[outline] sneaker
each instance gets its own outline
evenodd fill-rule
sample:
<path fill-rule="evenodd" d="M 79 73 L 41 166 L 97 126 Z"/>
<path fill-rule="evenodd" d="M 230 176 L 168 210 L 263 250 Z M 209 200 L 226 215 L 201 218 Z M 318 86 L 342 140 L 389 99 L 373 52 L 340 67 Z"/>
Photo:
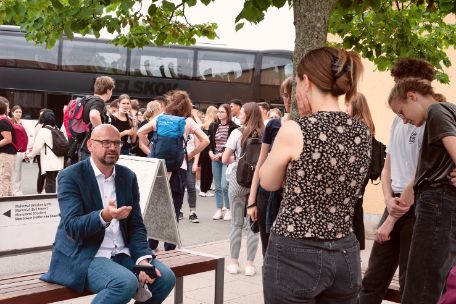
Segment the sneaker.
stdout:
<path fill-rule="evenodd" d="M 215 194 L 209 191 L 206 192 L 206 197 L 214 197 L 215 195 Z"/>
<path fill-rule="evenodd" d="M 253 265 L 245 265 L 245 275 L 247 276 L 251 276 L 255 275 L 256 271 Z"/>
<path fill-rule="evenodd" d="M 230 263 L 227 267 L 227 272 L 231 274 L 237 274 L 239 269 L 239 264 L 234 263 Z"/>
<path fill-rule="evenodd" d="M 192 211 L 190 215 L 189 216 L 189 221 L 191 221 L 193 223 L 199 223 L 199 219 L 198 218 L 196 212 Z"/>
<path fill-rule="evenodd" d="M 179 215 L 179 220 L 183 220 L 183 212 L 180 212 Z"/>
<path fill-rule="evenodd" d="M 213 220 L 218 220 L 223 218 L 223 214 L 221 209 L 217 209 L 217 210 L 213 216 L 213 218 L 212 216 Z"/>
<path fill-rule="evenodd" d="M 232 218 L 230 209 L 226 209 L 225 213 L 224 214 L 223 220 L 226 221 L 230 221 Z"/>
<path fill-rule="evenodd" d="M 204 197 L 208 196 L 207 195 L 207 192 L 204 192 L 200 191 L 199 194 L 199 196 Z"/>

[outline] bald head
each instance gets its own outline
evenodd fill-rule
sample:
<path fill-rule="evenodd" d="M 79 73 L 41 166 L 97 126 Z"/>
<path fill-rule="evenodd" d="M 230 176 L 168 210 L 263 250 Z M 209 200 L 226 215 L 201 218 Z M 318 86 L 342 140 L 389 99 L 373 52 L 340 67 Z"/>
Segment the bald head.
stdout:
<path fill-rule="evenodd" d="M 91 139 L 96 139 L 109 140 L 113 141 L 114 140 L 120 140 L 120 132 L 113 126 L 109 124 L 103 124 L 96 126 L 92 131 L 91 135 Z"/>
<path fill-rule="evenodd" d="M 107 124 L 101 124 L 94 128 L 92 131 L 90 140 L 87 142 L 87 146 L 90 152 L 91 152 L 91 156 L 97 166 L 103 172 L 102 167 L 109 170 L 113 168 L 118 159 L 120 154 L 121 143 L 121 137 L 119 131 L 114 126 Z"/>

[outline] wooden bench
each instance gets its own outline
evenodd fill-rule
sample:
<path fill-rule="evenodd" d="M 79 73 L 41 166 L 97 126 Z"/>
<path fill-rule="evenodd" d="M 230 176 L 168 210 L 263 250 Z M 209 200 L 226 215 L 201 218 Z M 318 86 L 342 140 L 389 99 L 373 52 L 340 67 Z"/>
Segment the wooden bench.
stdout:
<path fill-rule="evenodd" d="M 28 274 L 5 277 L 0 280 L 0 303 L 17 304 L 35 304 L 48 303 L 82 297 L 92 294 L 90 292 L 78 293 L 66 287 L 56 284 L 48 283 L 40 280 L 41 273 Z M 183 303 L 183 277 L 189 275 L 215 270 L 215 292 L 214 303 L 219 304 L 223 304 L 224 274 L 224 258 L 214 256 L 183 249 L 165 252 L 161 252 L 157 254 L 158 259 L 163 262 L 171 268 L 175 274 L 177 279 L 175 289 L 175 299 L 174 303 Z"/>
<path fill-rule="evenodd" d="M 390 301 L 396 303 L 400 303 L 401 301 L 401 297 L 400 293 L 398 276 L 395 274 L 390 284 L 384 297 L 384 300 Z M 362 268 L 362 275 L 364 276 L 366 269 Z"/>

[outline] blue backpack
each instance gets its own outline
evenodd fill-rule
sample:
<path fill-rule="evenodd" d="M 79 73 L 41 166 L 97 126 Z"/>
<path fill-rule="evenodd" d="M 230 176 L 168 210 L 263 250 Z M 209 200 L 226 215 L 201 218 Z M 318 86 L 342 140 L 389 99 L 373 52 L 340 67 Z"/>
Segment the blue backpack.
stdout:
<path fill-rule="evenodd" d="M 156 130 L 152 138 L 152 149 L 148 157 L 163 159 L 165 160 L 167 171 L 170 172 L 174 171 L 180 168 L 185 158 L 186 154 L 184 135 L 186 121 L 184 117 L 182 117 L 164 114 L 157 117 L 156 124 Z"/>

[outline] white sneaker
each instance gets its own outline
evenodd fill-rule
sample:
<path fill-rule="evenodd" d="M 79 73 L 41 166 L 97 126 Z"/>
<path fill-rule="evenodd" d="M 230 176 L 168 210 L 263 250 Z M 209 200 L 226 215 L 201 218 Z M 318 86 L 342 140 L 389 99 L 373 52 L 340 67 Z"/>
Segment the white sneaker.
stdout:
<path fill-rule="evenodd" d="M 217 209 L 217 210 L 213 216 L 212 219 L 214 220 L 218 220 L 223 218 L 223 214 L 221 209 Z"/>
<path fill-rule="evenodd" d="M 224 214 L 223 220 L 226 221 L 230 221 L 232 218 L 230 209 L 226 209 L 225 213 Z"/>
<path fill-rule="evenodd" d="M 245 265 L 245 275 L 247 276 L 251 276 L 255 275 L 256 271 L 253 265 Z"/>
<path fill-rule="evenodd" d="M 206 197 L 214 197 L 215 195 L 215 194 L 209 191 L 206 192 Z"/>
<path fill-rule="evenodd" d="M 207 195 L 208 197 L 207 192 L 204 192 L 200 191 L 199 194 L 199 196 L 203 197 L 207 197 Z"/>
<path fill-rule="evenodd" d="M 231 274 L 237 274 L 239 269 L 239 264 L 234 263 L 230 263 L 227 267 L 227 272 Z"/>

